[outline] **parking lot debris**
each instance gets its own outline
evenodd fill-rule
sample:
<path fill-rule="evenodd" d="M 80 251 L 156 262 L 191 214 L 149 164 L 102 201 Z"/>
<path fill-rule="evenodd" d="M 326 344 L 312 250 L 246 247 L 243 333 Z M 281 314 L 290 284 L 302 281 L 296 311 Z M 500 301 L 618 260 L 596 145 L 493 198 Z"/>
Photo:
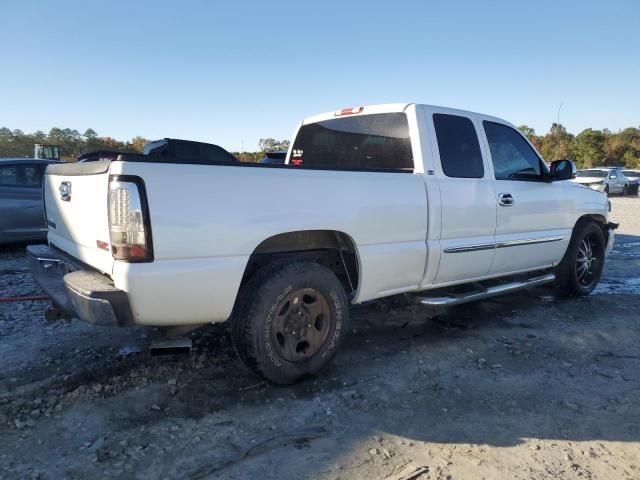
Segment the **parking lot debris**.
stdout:
<path fill-rule="evenodd" d="M 418 466 L 410 464 L 403 468 L 400 472 L 393 474 L 384 478 L 384 480 L 413 480 L 419 477 L 423 474 L 429 471 L 429 466 Z"/>
<path fill-rule="evenodd" d="M 213 474 L 229 467 L 245 459 L 287 446 L 300 446 L 312 440 L 328 435 L 330 432 L 323 427 L 315 427 L 303 430 L 295 430 L 279 436 L 272 435 L 251 441 L 252 446 L 234 456 L 216 463 L 202 466 L 185 477 L 191 480 L 197 480 L 208 477 Z"/>

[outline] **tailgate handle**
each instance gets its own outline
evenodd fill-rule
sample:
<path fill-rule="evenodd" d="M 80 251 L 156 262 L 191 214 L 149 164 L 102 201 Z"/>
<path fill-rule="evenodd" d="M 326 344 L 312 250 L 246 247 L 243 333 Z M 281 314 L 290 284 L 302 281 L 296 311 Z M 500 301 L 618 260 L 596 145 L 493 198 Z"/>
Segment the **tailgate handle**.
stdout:
<path fill-rule="evenodd" d="M 69 181 L 63 181 L 60 183 L 59 190 L 61 200 L 66 201 L 70 201 L 71 199 L 71 182 Z"/>

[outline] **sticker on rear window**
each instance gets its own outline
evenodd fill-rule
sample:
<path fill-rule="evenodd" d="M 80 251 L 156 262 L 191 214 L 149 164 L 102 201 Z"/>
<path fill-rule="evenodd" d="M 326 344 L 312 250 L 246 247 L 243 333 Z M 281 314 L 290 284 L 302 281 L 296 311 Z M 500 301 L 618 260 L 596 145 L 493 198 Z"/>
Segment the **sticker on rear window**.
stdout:
<path fill-rule="evenodd" d="M 303 163 L 303 150 L 301 149 L 294 149 L 293 151 L 292 149 L 292 154 L 290 162 L 293 165 L 302 165 Z"/>

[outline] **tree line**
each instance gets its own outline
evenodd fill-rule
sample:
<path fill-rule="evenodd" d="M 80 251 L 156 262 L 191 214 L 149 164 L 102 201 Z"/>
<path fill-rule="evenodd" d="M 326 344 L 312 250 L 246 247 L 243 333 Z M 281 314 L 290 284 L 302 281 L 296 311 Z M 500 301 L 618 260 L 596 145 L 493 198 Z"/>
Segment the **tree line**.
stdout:
<path fill-rule="evenodd" d="M 278 140 L 271 138 L 261 138 L 258 143 L 258 150 L 255 152 L 231 152 L 235 157 L 244 162 L 251 162 L 255 163 L 260 161 L 264 156 L 265 152 L 282 151 L 288 150 L 290 144 L 289 140 Z"/>
<path fill-rule="evenodd" d="M 62 129 L 54 127 L 47 133 L 39 130 L 34 133 L 26 133 L 18 129 L 12 130 L 3 126 L 0 130 L 0 157 L 33 157 L 35 144 L 53 144 L 59 146 L 60 157 L 65 160 L 73 160 L 83 152 L 94 150 L 113 150 L 131 152 L 142 152 L 143 147 L 147 140 L 139 136 L 135 137 L 129 141 L 120 141 L 108 136 L 102 137 L 89 127 L 82 135 L 78 130 L 66 128 Z"/>
<path fill-rule="evenodd" d="M 624 166 L 628 168 L 640 168 L 640 128 L 627 128 L 614 133 L 607 129 L 599 130 L 588 128 L 576 135 L 569 133 L 563 125 L 554 122 L 546 135 L 537 135 L 534 129 L 524 125 L 518 127 L 521 132 L 525 134 L 547 162 L 562 159 L 569 159 L 574 160 L 579 168 L 588 168 L 600 166 Z"/>
<path fill-rule="evenodd" d="M 39 130 L 34 133 L 25 133 L 21 130 L 2 127 L 0 131 L 0 158 L 13 158 L 34 157 L 34 144 L 49 144 L 58 145 L 61 159 L 73 162 L 81 153 L 97 150 L 107 150 L 137 153 L 141 153 L 145 144 L 149 141 L 139 135 L 128 141 L 122 141 L 106 136 L 99 136 L 95 130 L 89 128 L 82 134 L 77 130 L 68 128 L 62 129 L 53 127 L 48 133 Z M 230 152 L 241 161 L 258 162 L 263 158 L 265 151 L 288 150 L 289 140 L 278 140 L 271 138 L 261 138 L 256 152 Z"/>
<path fill-rule="evenodd" d="M 629 168 L 640 168 L 640 128 L 631 127 L 614 133 L 607 129 L 602 130 L 586 129 L 576 135 L 570 134 L 562 124 L 553 123 L 548 133 L 544 135 L 537 135 L 534 129 L 524 125 L 517 128 L 526 135 L 547 162 L 560 159 L 573 159 L 580 169 L 598 166 L 625 166 Z M 137 136 L 127 141 L 122 141 L 106 136 L 99 136 L 91 127 L 81 134 L 78 130 L 53 128 L 47 133 L 40 131 L 33 133 L 26 133 L 18 129 L 12 130 L 3 126 L 0 130 L 0 157 L 31 157 L 34 153 L 34 144 L 40 143 L 59 145 L 61 158 L 65 160 L 73 160 L 83 152 L 94 150 L 111 150 L 133 152 L 142 152 L 147 139 Z M 231 152 L 241 161 L 258 162 L 266 151 L 285 150 L 289 147 L 289 140 L 276 140 L 272 138 L 264 138 L 259 141 L 257 152 Z"/>

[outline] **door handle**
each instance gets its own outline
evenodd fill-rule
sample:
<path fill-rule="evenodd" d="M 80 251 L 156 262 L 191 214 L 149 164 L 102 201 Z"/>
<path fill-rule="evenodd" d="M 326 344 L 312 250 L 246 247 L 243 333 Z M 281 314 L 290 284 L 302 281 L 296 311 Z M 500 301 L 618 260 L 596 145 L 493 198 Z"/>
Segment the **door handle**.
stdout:
<path fill-rule="evenodd" d="M 514 198 L 513 198 L 512 194 L 508 193 L 500 193 L 498 196 L 498 201 L 499 205 L 504 206 L 513 206 L 515 202 Z"/>

